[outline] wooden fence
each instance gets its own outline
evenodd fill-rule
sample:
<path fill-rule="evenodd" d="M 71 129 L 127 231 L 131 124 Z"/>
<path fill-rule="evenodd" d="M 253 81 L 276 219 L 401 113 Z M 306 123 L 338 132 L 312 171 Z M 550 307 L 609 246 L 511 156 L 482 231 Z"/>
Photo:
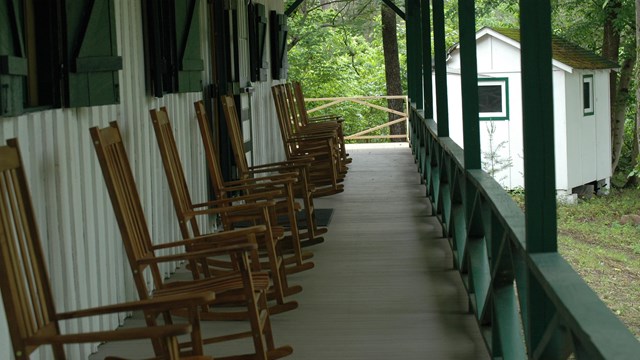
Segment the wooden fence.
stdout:
<path fill-rule="evenodd" d="M 308 114 L 311 115 L 315 112 L 329 108 L 345 102 L 351 102 L 382 111 L 400 116 L 400 118 L 367 129 L 353 134 L 345 134 L 345 139 L 350 140 L 389 139 L 403 139 L 409 142 L 409 131 L 406 130 L 408 126 L 408 97 L 405 95 L 400 95 L 396 96 L 367 96 L 345 97 L 304 98 L 306 103 L 327 101 L 329 102 L 307 110 Z M 399 135 L 365 135 L 378 130 L 399 123 L 405 123 L 405 134 Z M 381 99 L 401 99 L 403 102 L 403 110 L 402 112 L 372 103 L 370 101 Z M 349 119 L 344 120 L 349 122 Z"/>

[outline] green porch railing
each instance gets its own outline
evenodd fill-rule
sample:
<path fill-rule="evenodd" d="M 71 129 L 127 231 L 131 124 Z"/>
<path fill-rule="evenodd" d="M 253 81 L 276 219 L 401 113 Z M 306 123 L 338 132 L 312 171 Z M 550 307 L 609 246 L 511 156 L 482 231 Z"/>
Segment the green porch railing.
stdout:
<path fill-rule="evenodd" d="M 449 238 L 455 266 L 459 271 L 468 293 L 470 308 L 477 320 L 488 349 L 493 358 L 514 359 L 565 359 L 573 355 L 577 359 L 640 359 L 640 343 L 557 252 L 529 253 L 525 241 L 525 217 L 523 212 L 497 182 L 482 170 L 466 170 L 464 164 L 464 151 L 448 137 L 438 137 L 437 126 L 433 119 L 425 119 L 422 111 L 412 107 L 410 117 L 411 145 L 435 213 L 442 225 L 444 237 Z M 539 283 L 542 293 L 533 295 L 551 304 L 549 316 L 551 320 L 536 348 L 528 349 L 526 341 L 534 312 L 529 311 L 528 300 L 538 286 L 530 286 L 532 282 Z"/>

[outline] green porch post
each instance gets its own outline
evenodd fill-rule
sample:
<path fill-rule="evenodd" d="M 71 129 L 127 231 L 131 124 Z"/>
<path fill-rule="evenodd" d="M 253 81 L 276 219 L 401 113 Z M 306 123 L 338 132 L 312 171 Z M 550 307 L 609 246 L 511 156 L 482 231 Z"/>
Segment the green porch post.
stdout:
<path fill-rule="evenodd" d="M 557 252 L 556 202 L 554 150 L 554 126 L 550 12 L 549 0 L 521 0 L 521 47 L 523 111 L 523 133 L 526 199 L 527 248 L 530 253 L 543 252 Z"/>
<path fill-rule="evenodd" d="M 437 103 L 437 128 L 439 137 L 449 137 L 449 123 L 447 85 L 446 62 L 447 52 L 445 42 L 445 27 L 444 4 L 444 0 L 432 0 L 433 12 L 433 23 L 435 62 L 436 101 Z"/>
<path fill-rule="evenodd" d="M 429 0 L 421 0 L 422 35 L 422 39 L 421 43 L 422 47 L 422 71 L 423 81 L 422 85 L 424 94 L 424 117 L 427 119 L 433 119 L 433 97 L 432 74 L 432 68 L 431 29 L 431 20 Z"/>
<path fill-rule="evenodd" d="M 551 31 L 551 19 L 550 0 L 520 0 L 521 25 L 521 53 L 523 112 L 523 147 L 524 151 L 526 248 L 528 253 L 557 252 L 556 196 L 555 187 L 553 93 L 552 70 Z M 545 335 L 545 331 L 554 314 L 553 306 L 540 285 L 532 274 L 528 272 L 527 291 L 527 310 L 525 321 L 525 331 L 529 354 L 533 354 Z M 559 348 L 551 345 L 547 351 L 552 352 Z M 546 352 L 542 358 L 555 355 Z"/>
<path fill-rule="evenodd" d="M 407 53 L 408 93 L 411 103 L 415 103 L 417 109 L 423 109 L 422 88 L 422 50 L 421 52 L 422 41 L 420 7 L 420 0 L 406 0 Z"/>
<path fill-rule="evenodd" d="M 463 126 L 464 167 L 467 171 L 481 168 L 481 155 L 479 125 L 479 112 L 477 76 L 477 64 L 475 32 L 475 0 L 459 0 L 458 6 L 460 41 L 461 81 L 461 90 Z M 465 176 L 462 198 L 465 211 L 466 224 L 469 224 L 473 208 L 475 192 L 470 190 L 474 188 L 470 182 L 469 177 Z"/>
<path fill-rule="evenodd" d="M 423 107 L 424 111 L 423 116 L 424 119 L 433 119 L 433 104 L 432 67 L 431 61 L 432 57 L 431 42 L 431 17 L 429 0 L 421 0 L 421 40 L 421 55 L 422 61 L 421 65 L 422 69 L 422 81 L 421 86 L 423 90 Z M 427 171 L 429 155 L 427 141 L 428 131 L 425 121 L 419 121 L 419 130 L 421 139 L 421 143 L 424 148 L 420 166 L 422 176 L 421 181 L 426 182 L 426 177 L 429 172 Z"/>
<path fill-rule="evenodd" d="M 461 85 L 463 124 L 463 131 L 464 155 L 465 169 L 481 169 L 479 125 L 479 119 L 478 115 L 479 107 L 478 103 L 477 66 L 475 31 L 475 0 L 460 0 L 458 12 L 459 16 L 461 71 Z"/>

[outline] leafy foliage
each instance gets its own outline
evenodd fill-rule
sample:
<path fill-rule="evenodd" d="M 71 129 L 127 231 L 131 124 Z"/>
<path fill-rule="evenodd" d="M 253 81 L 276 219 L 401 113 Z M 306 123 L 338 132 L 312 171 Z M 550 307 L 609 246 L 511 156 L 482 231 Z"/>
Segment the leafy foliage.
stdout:
<path fill-rule="evenodd" d="M 375 96 L 386 95 L 386 86 L 384 60 L 381 34 L 380 3 L 363 0 L 329 3 L 322 6 L 318 0 L 307 0 L 289 19 L 290 37 L 288 59 L 290 67 L 289 79 L 302 82 L 305 94 L 307 98 L 324 97 Z M 349 135 L 387 122 L 388 118 L 386 113 L 365 106 L 347 102 L 315 114 L 329 113 L 340 114 L 345 117 L 345 133 Z M 405 23 L 399 20 L 397 29 L 399 38 L 401 73 L 404 77 L 403 82 L 406 90 L 406 58 Z M 384 129 L 372 135 L 388 134 L 388 127 Z M 383 101 L 377 105 L 386 105 Z M 321 104 L 308 104 L 312 106 Z"/>

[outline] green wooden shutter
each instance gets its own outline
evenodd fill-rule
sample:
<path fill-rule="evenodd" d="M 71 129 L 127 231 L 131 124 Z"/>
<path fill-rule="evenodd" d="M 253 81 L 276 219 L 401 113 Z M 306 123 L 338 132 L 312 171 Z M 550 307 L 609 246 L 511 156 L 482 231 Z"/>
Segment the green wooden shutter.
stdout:
<path fill-rule="evenodd" d="M 177 54 L 178 80 L 178 92 L 187 92 L 202 91 L 202 73 L 204 66 L 201 53 L 199 6 L 200 0 L 175 0 L 175 26 L 176 32 Z"/>
<path fill-rule="evenodd" d="M 271 46 L 272 68 L 272 77 L 275 79 L 282 79 L 286 78 L 286 44 L 288 32 L 287 22 L 286 21 L 287 17 L 283 14 L 279 14 L 272 10 L 270 14 L 271 36 Z"/>
<path fill-rule="evenodd" d="M 19 114 L 23 112 L 25 99 L 25 81 L 28 71 L 27 61 L 25 51 L 23 35 L 23 13 L 21 0 L 0 0 L 0 116 L 10 116 Z"/>
<path fill-rule="evenodd" d="M 113 0 L 66 0 L 66 14 L 67 18 L 66 27 L 67 44 L 68 90 L 66 105 L 70 107 L 92 106 L 119 103 L 119 91 L 118 70 L 122 70 L 122 58 L 117 55 L 117 46 Z"/>
<path fill-rule="evenodd" d="M 265 58 L 264 54 L 265 54 L 267 34 L 267 24 L 268 24 L 265 4 L 255 4 L 251 3 L 249 6 L 249 31 L 251 47 L 251 81 L 266 81 L 267 79 L 268 63 Z"/>

